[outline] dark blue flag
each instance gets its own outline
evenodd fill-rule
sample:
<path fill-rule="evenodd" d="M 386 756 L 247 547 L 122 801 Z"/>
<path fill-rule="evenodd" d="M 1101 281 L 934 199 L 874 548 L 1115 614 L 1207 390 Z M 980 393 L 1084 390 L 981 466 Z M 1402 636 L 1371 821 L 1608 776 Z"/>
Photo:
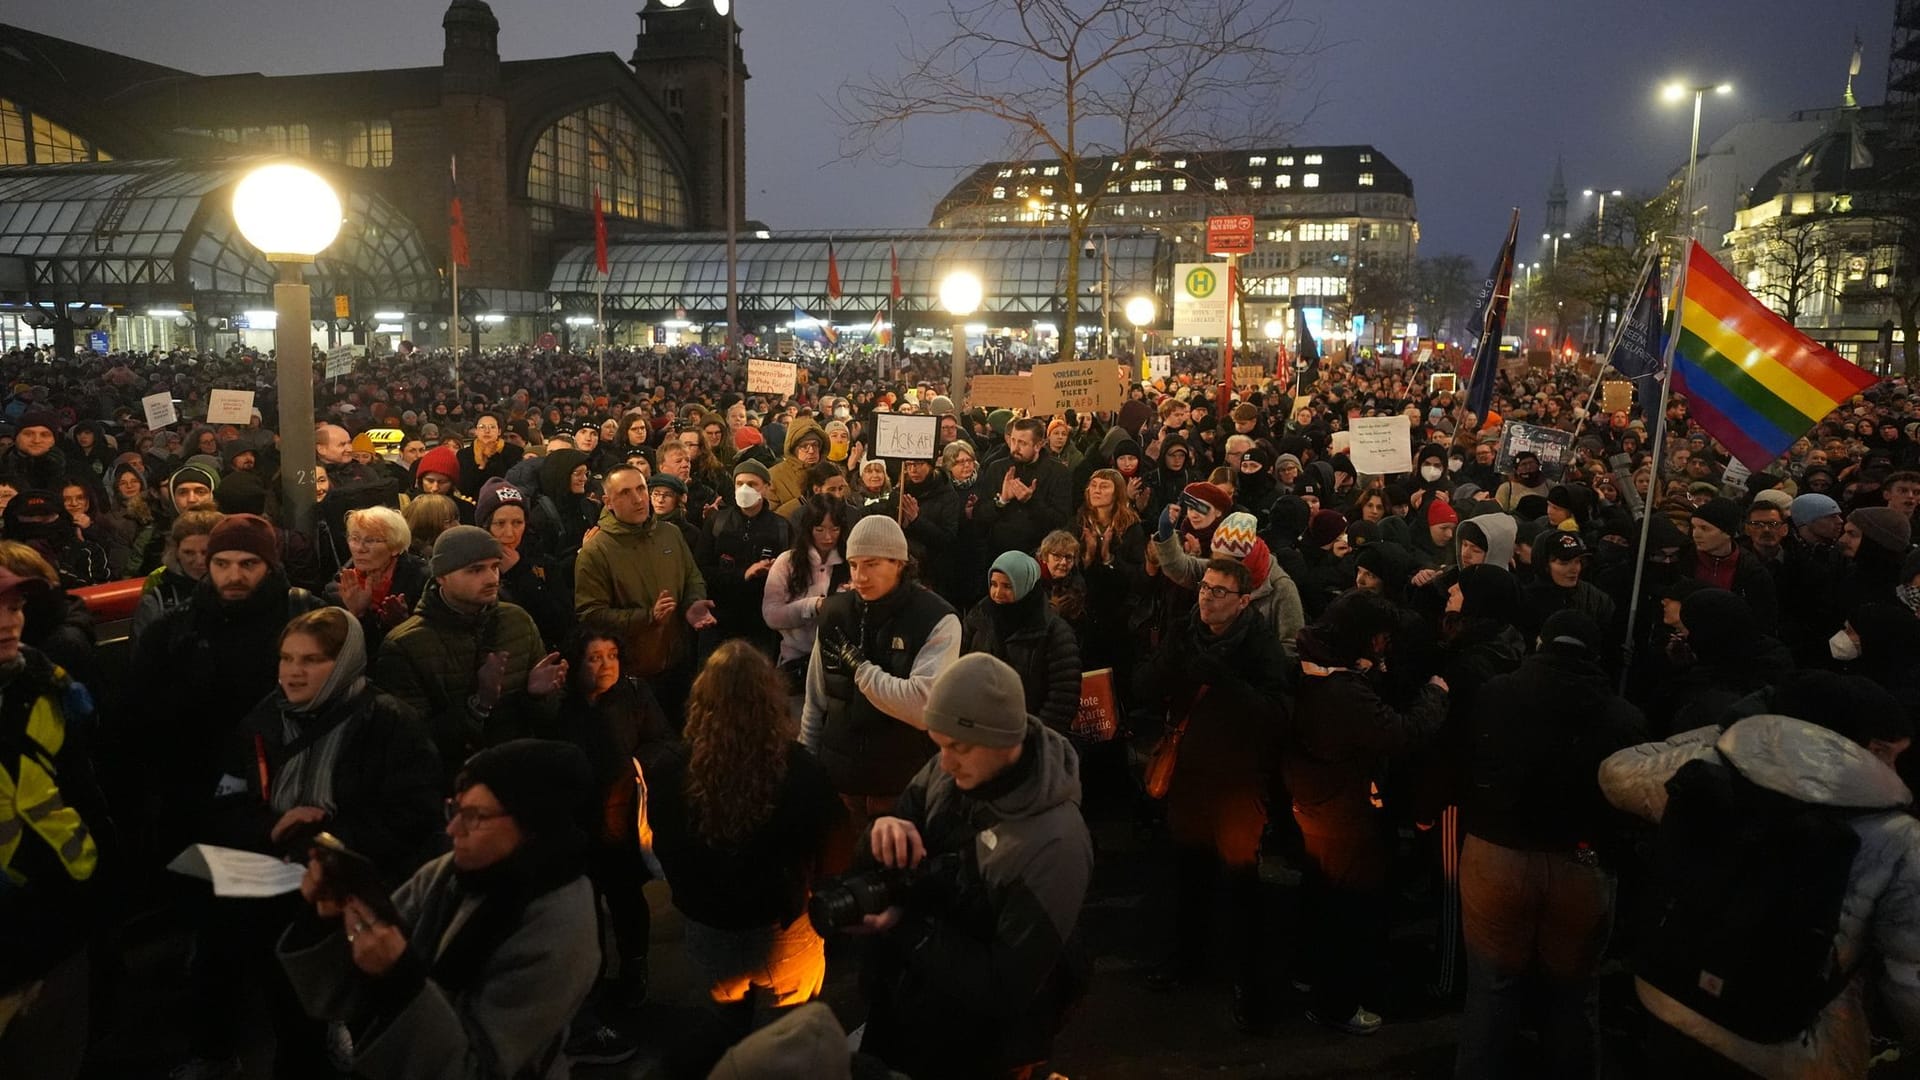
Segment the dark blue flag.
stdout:
<path fill-rule="evenodd" d="M 1477 335 L 1474 364 L 1471 373 L 1466 405 L 1479 419 L 1484 420 L 1491 408 L 1499 365 L 1499 350 L 1511 296 L 1519 213 L 1517 209 L 1513 213 L 1508 234 L 1483 289 L 1483 300 L 1470 318 L 1469 326 Z"/>
<path fill-rule="evenodd" d="M 1608 358 L 1609 365 L 1633 382 L 1635 390 L 1634 410 L 1644 420 L 1647 431 L 1647 445 L 1651 446 L 1662 418 L 1657 416 L 1664 360 L 1663 293 L 1657 252 L 1650 255 L 1642 271 L 1631 308 L 1627 312 Z"/>

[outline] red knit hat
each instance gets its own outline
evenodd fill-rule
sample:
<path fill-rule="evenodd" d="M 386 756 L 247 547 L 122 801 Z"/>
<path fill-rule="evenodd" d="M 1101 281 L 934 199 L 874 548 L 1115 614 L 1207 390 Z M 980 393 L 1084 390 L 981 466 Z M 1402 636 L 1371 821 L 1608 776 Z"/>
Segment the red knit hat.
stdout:
<path fill-rule="evenodd" d="M 442 445 L 428 451 L 415 463 L 414 476 L 417 482 L 419 478 L 429 473 L 433 473 L 445 476 L 454 481 L 459 480 L 460 470 L 458 458 L 454 448 Z"/>
<path fill-rule="evenodd" d="M 1427 522 L 1430 526 L 1440 524 L 1458 524 L 1459 516 L 1447 501 L 1430 496 L 1427 506 Z"/>
<path fill-rule="evenodd" d="M 207 553 L 209 557 L 225 551 L 241 551 L 258 556 L 271 567 L 278 567 L 281 562 L 279 545 L 273 525 L 266 518 L 252 514 L 231 514 L 224 517 L 213 529 L 208 538 Z"/>
<path fill-rule="evenodd" d="M 1232 497 L 1220 487 L 1204 481 L 1187 484 L 1182 491 L 1183 501 L 1190 505 L 1201 503 L 1209 505 L 1223 515 L 1231 512 L 1233 505 Z"/>

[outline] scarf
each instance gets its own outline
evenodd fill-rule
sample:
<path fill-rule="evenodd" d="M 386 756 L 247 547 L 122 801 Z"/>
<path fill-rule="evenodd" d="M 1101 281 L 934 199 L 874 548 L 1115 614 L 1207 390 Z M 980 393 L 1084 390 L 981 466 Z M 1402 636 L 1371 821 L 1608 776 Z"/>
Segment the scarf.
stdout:
<path fill-rule="evenodd" d="M 368 684 L 364 676 L 367 660 L 363 631 L 357 619 L 347 618 L 348 633 L 336 657 L 334 668 L 312 701 L 297 708 L 286 701 L 283 691 L 274 690 L 280 713 L 283 743 L 290 745 L 300 741 L 311 732 L 324 731 L 284 763 L 270 793 L 270 805 L 281 813 L 299 806 L 319 806 L 330 814 L 337 810 L 333 785 L 335 768 L 350 716 Z"/>

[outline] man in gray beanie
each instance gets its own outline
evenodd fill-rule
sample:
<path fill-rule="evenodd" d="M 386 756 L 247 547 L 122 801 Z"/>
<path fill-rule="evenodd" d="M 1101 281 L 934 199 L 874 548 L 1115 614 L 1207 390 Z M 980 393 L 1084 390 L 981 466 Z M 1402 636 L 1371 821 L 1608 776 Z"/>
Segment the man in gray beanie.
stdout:
<path fill-rule="evenodd" d="M 861 857 L 892 868 L 912 868 L 931 858 L 968 866 L 959 898 L 924 911 L 912 902 L 866 919 L 878 931 L 864 980 L 872 1004 L 861 1049 L 899 1072 L 926 1078 L 1008 1076 L 1049 1056 L 1051 1042 L 1067 1010 L 1084 988 L 1085 960 L 1073 937 L 1092 870 L 1092 847 L 1080 809 L 1079 762 L 1069 740 L 1026 713 L 1020 677 L 1007 663 L 980 652 L 953 661 L 933 682 L 924 711 L 928 734 L 939 753 L 912 777 L 892 814 L 873 821 Z"/>
<path fill-rule="evenodd" d="M 373 681 L 428 719 L 449 782 L 472 753 L 506 740 L 551 729 L 566 682 L 567 665 L 558 653 L 545 653 L 535 621 L 522 607 L 499 600 L 502 553 L 498 541 L 480 527 L 461 525 L 444 530 L 435 542 L 430 567 L 433 578 L 415 613 L 388 633 L 377 655 Z"/>
<path fill-rule="evenodd" d="M 910 572 L 908 544 L 900 526 L 890 516 L 863 517 L 849 533 L 845 548 L 851 589 L 831 594 L 821 608 L 814 650 L 808 665 L 800 740 L 821 760 L 858 824 L 885 812 L 927 758 L 925 711 L 935 676 L 953 662 L 959 651 L 962 632 L 957 614 L 943 599 L 919 585 Z"/>

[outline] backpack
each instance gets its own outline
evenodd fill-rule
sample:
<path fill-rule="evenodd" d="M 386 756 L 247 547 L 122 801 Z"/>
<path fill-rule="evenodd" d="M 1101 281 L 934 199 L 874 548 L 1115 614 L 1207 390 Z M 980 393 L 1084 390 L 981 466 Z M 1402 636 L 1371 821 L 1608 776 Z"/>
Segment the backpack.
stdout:
<path fill-rule="evenodd" d="M 1842 811 L 1807 803 L 1757 786 L 1719 755 L 1685 764 L 1668 782 L 1669 802 L 1654 841 L 1653 921 L 1633 964 L 1639 977 L 1707 1019 L 1744 1038 L 1761 1043 L 1782 1043 L 1799 1037 L 1843 988 L 1852 973 L 1841 969 L 1834 945 L 1859 839 Z"/>

